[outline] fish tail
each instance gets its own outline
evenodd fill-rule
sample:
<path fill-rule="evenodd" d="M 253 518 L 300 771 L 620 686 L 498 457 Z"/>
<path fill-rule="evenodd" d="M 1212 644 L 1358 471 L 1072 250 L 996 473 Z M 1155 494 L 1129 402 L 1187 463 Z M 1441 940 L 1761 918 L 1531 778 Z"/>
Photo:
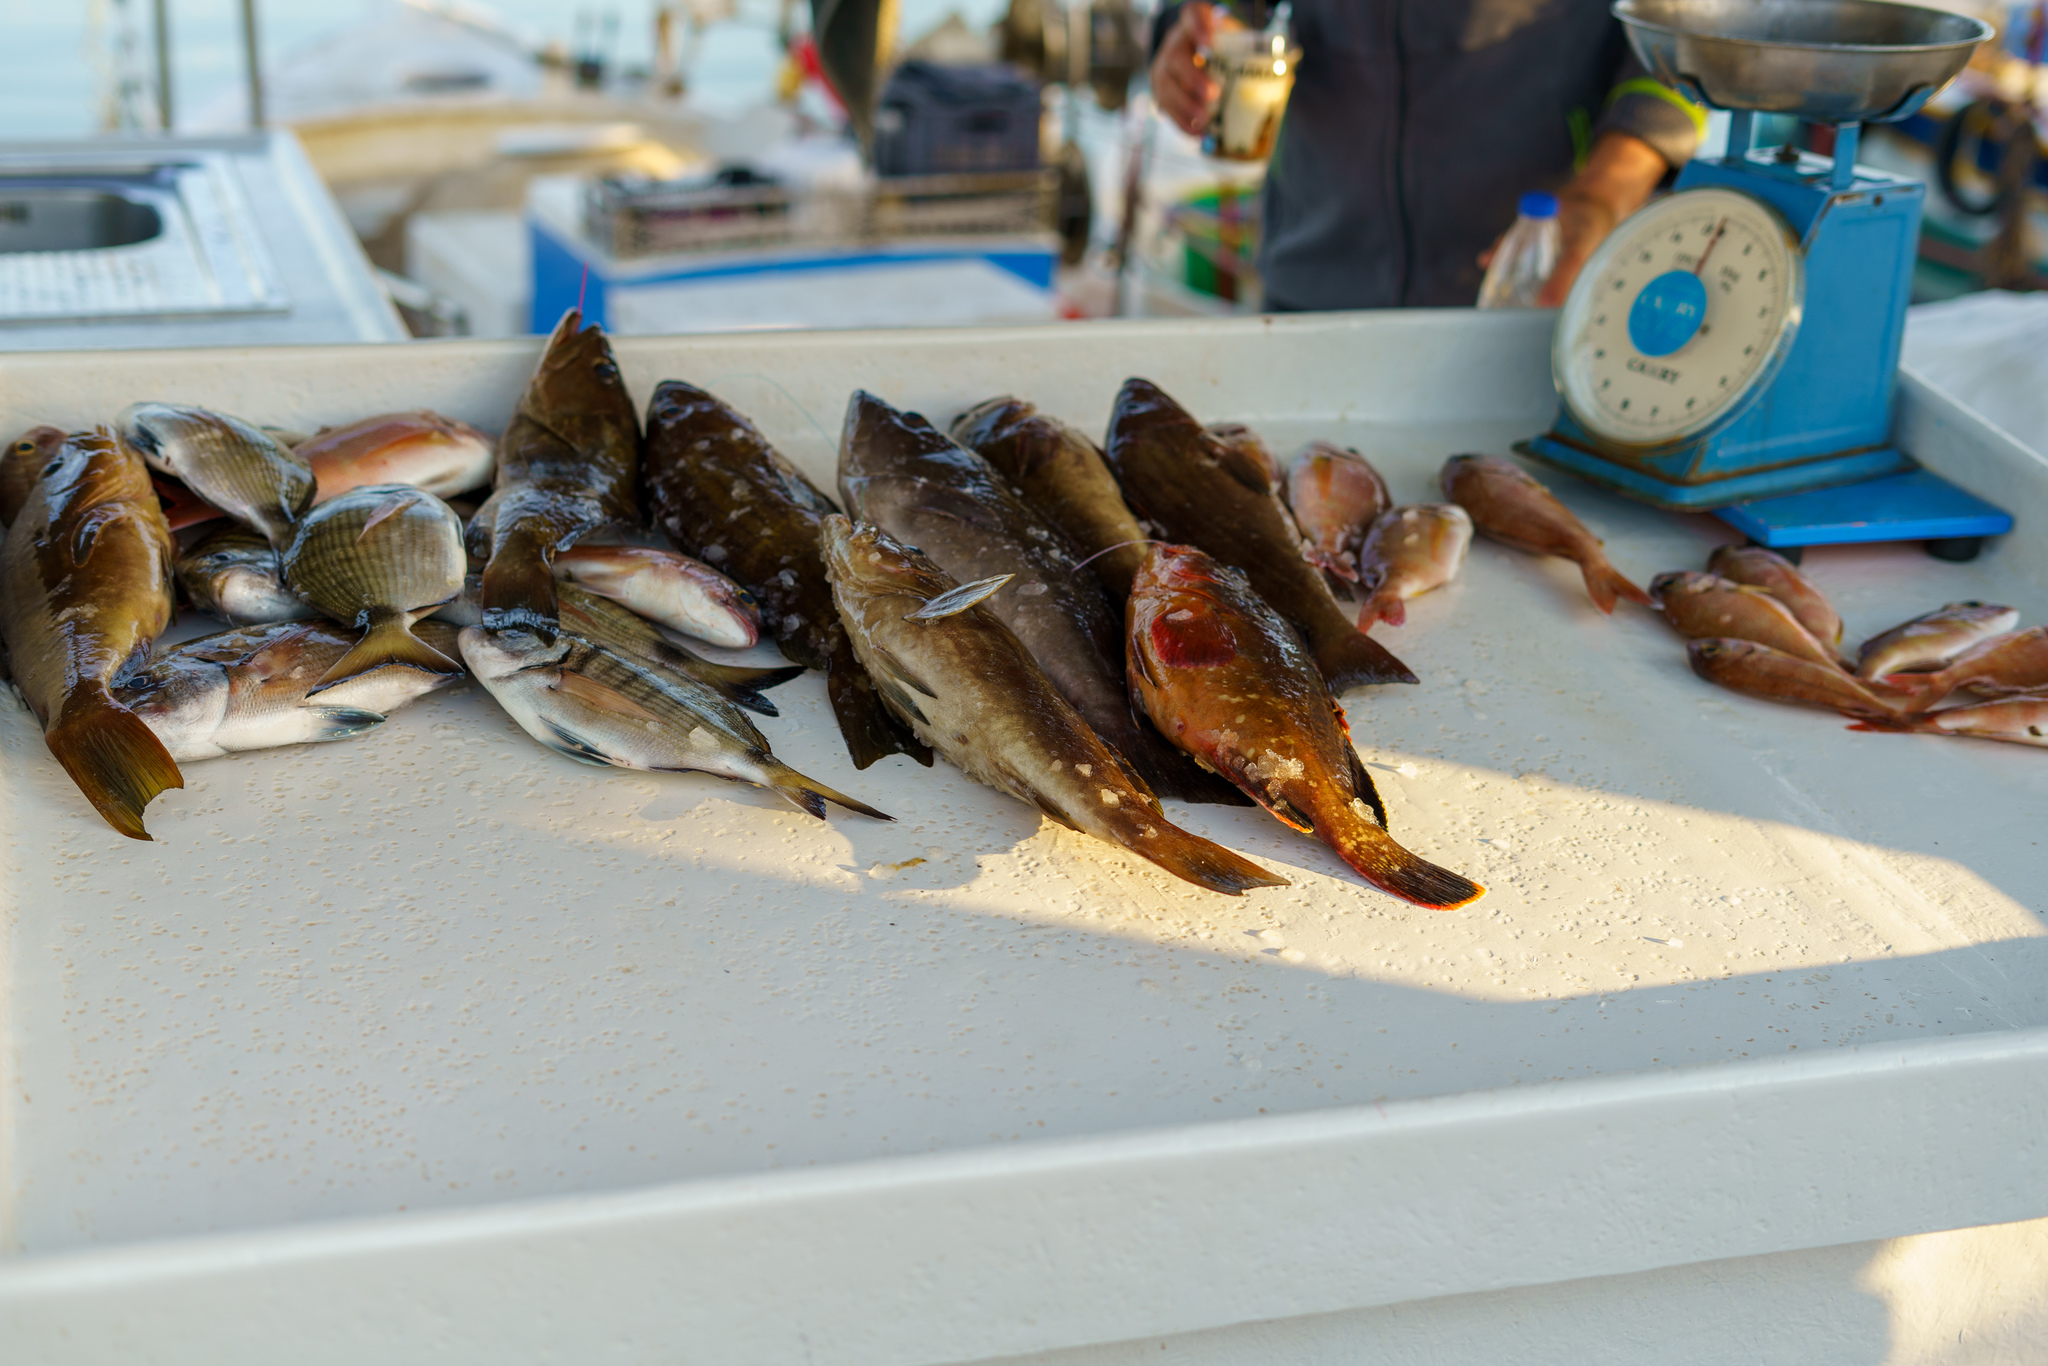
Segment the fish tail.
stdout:
<path fill-rule="evenodd" d="M 1342 631 L 1330 631 L 1316 644 L 1316 662 L 1333 692 L 1340 694 L 1350 688 L 1367 684 L 1414 683 L 1420 681 L 1412 671 L 1381 644 L 1352 627 L 1347 620 Z"/>
<path fill-rule="evenodd" d="M 861 771 L 891 753 L 904 753 L 928 768 L 932 764 L 932 752 L 891 717 L 873 683 L 844 644 L 829 658 L 826 684 L 833 711 L 855 767 Z"/>
<path fill-rule="evenodd" d="M 821 820 L 825 819 L 825 802 L 829 801 L 844 808 L 883 821 L 893 821 L 894 817 L 822 784 L 771 758 L 764 766 L 765 784 L 803 811 Z"/>
<path fill-rule="evenodd" d="M 465 667 L 411 633 L 404 613 L 392 612 L 375 618 L 363 636 L 349 651 L 336 661 L 308 692 L 309 697 L 348 680 L 387 665 L 398 664 L 438 676 L 460 675 Z"/>
<path fill-rule="evenodd" d="M 1341 858 L 1371 884 L 1395 896 L 1421 906 L 1448 911 L 1467 905 L 1485 895 L 1486 888 L 1470 879 L 1429 862 L 1398 844 L 1385 830 L 1363 816 L 1347 813 L 1334 819 L 1318 819 L 1315 830 Z"/>
<path fill-rule="evenodd" d="M 521 524 L 500 540 L 481 576 L 480 595 L 485 629 L 537 629 L 552 633 L 558 629 L 559 609 L 556 581 L 552 566 L 552 540 L 538 536 L 532 528 Z"/>
<path fill-rule="evenodd" d="M 90 802 L 116 831 L 131 839 L 150 840 L 142 819 L 144 807 L 163 790 L 184 787 L 180 770 L 160 739 L 139 716 L 113 700 L 102 686 L 69 699 L 44 737 L 49 749 Z"/>
<path fill-rule="evenodd" d="M 1603 555 L 1595 553 L 1581 563 L 1582 574 L 1588 591 L 1597 608 L 1604 613 L 1611 615 L 1618 600 L 1624 598 L 1643 607 L 1655 607 L 1653 601 L 1647 593 L 1618 571 Z"/>
<path fill-rule="evenodd" d="M 1889 694 L 1896 699 L 1899 705 L 1914 711 L 1926 710 L 1946 698 L 1949 693 L 1955 690 L 1953 684 L 1940 673 L 1892 673 L 1879 678 L 1861 679 L 1867 689 L 1882 700 Z"/>
<path fill-rule="evenodd" d="M 1843 715 L 1852 719 L 1853 723 L 1845 728 L 1852 731 L 1880 733 L 1940 733 L 1939 727 L 1899 717 L 1880 717 L 1844 712 Z"/>
<path fill-rule="evenodd" d="M 1156 817 L 1144 817 L 1131 829 L 1119 827 L 1113 832 L 1120 844 L 1174 875 L 1207 890 L 1234 896 L 1258 887 L 1274 887 L 1290 885 L 1287 880 L 1235 852 Z"/>

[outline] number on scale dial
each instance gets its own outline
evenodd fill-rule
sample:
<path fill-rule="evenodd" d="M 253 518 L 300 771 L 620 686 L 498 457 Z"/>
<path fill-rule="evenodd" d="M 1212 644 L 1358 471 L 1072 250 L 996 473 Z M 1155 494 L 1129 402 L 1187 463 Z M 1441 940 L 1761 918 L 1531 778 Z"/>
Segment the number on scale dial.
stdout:
<path fill-rule="evenodd" d="M 1553 346 L 1553 369 L 1558 388 L 1572 415 L 1593 434 L 1621 446 L 1650 447 L 1697 437 L 1737 414 L 1755 389 L 1771 379 L 1797 328 L 1803 295 L 1802 261 L 1797 241 L 1776 211 L 1748 194 L 1706 187 L 1657 199 L 1619 226 L 1595 252 L 1576 281 L 1560 317 Z"/>

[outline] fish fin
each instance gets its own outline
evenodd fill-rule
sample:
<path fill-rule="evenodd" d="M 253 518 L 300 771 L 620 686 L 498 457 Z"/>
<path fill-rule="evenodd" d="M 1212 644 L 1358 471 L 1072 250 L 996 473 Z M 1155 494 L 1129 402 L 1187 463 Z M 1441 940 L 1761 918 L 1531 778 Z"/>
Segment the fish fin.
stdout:
<path fill-rule="evenodd" d="M 662 718 L 622 692 L 587 676 L 564 668 L 559 673 L 553 689 L 598 710 L 639 720 L 660 723 Z"/>
<path fill-rule="evenodd" d="M 1225 472 L 1250 491 L 1261 494 L 1272 493 L 1273 487 L 1265 467 L 1254 457 L 1233 443 L 1226 442 L 1205 433 L 1212 457 Z"/>
<path fill-rule="evenodd" d="M 1315 824 L 1313 818 L 1282 797 L 1272 796 L 1260 802 L 1262 806 L 1283 823 L 1302 833 L 1315 834 Z"/>
<path fill-rule="evenodd" d="M 74 530 L 70 552 L 71 561 L 74 567 L 86 565 L 96 545 L 99 536 L 105 528 L 125 515 L 125 509 L 118 503 L 107 503 L 91 509 L 82 516 Z"/>
<path fill-rule="evenodd" d="M 305 709 L 316 717 L 318 724 L 317 732 L 307 738 L 311 741 L 327 741 L 349 738 L 367 731 L 381 724 L 387 719 L 385 715 L 368 709 L 314 706 Z"/>
<path fill-rule="evenodd" d="M 1359 631 L 1364 632 L 1377 622 L 1383 621 L 1392 626 L 1398 627 L 1405 624 L 1405 603 L 1398 594 L 1383 590 L 1376 592 L 1366 600 L 1360 610 L 1356 624 Z"/>
<path fill-rule="evenodd" d="M 1059 807 L 1043 795 L 1027 789 L 1031 803 L 1047 817 L 1063 827 L 1081 833 L 1081 828 Z"/>
<path fill-rule="evenodd" d="M 1368 770 L 1354 748 L 1349 744 L 1347 735 L 1346 751 L 1350 761 L 1350 770 L 1355 795 L 1370 809 L 1380 827 L 1384 830 L 1389 825 L 1384 803 Z"/>
<path fill-rule="evenodd" d="M 938 695 L 895 656 L 879 643 L 871 643 L 871 650 L 888 669 L 892 678 L 928 698 L 936 700 Z"/>
<path fill-rule="evenodd" d="M 1154 795 L 1198 804 L 1254 806 L 1253 800 L 1238 788 L 1168 743 L 1145 750 L 1127 761 Z M 1140 724 L 1149 727 L 1151 723 L 1140 716 Z"/>
<path fill-rule="evenodd" d="M 1854 723 L 1844 728 L 1852 731 L 1886 733 L 1936 732 L 1939 728 L 1899 718 L 1882 718 L 1843 711 L 1844 716 L 1852 719 Z"/>
<path fill-rule="evenodd" d="M 87 799 L 117 832 L 131 839 L 150 840 L 142 819 L 144 808 L 161 790 L 184 787 L 180 770 L 158 736 L 138 716 L 116 702 L 102 687 L 70 697 L 45 735 L 46 744 Z"/>
<path fill-rule="evenodd" d="M 1582 575 L 1587 589 L 1596 607 L 1605 614 L 1612 614 L 1618 599 L 1624 598 L 1646 608 L 1654 608 L 1656 604 L 1647 593 L 1622 574 L 1602 555 L 1594 555 L 1581 564 Z"/>
<path fill-rule="evenodd" d="M 872 678 L 843 643 L 828 659 L 826 686 L 831 706 L 850 756 L 857 770 L 863 770 L 890 753 L 905 753 L 927 768 L 933 764 L 932 752 L 889 713 Z"/>
<path fill-rule="evenodd" d="M 803 811 L 821 820 L 825 819 L 824 803 L 828 801 L 847 809 L 883 821 L 894 821 L 892 816 L 822 784 L 790 768 L 770 756 L 763 766 L 766 771 L 766 785 Z"/>
<path fill-rule="evenodd" d="M 1355 630 L 1347 630 L 1340 634 L 1332 632 L 1316 649 L 1316 661 L 1333 694 L 1339 694 L 1353 687 L 1370 684 L 1415 683 L 1419 681 L 1411 670 L 1377 641 Z"/>
<path fill-rule="evenodd" d="M 416 490 L 407 488 L 387 495 L 371 512 L 355 539 L 359 543 L 380 523 L 411 505 L 419 496 Z"/>
<path fill-rule="evenodd" d="M 479 596 L 486 630 L 537 629 L 553 634 L 558 628 L 559 606 L 550 543 L 522 525 L 499 541 L 482 574 Z"/>
<path fill-rule="evenodd" d="M 1254 888 L 1287 886 L 1289 881 L 1237 853 L 1156 817 L 1155 834 L 1123 840 L 1124 846 L 1177 877 L 1211 891 L 1234 896 Z"/>
<path fill-rule="evenodd" d="M 596 766 L 613 767 L 610 759 L 597 749 L 572 732 L 553 720 L 542 717 L 542 723 L 555 738 L 552 742 L 544 737 L 539 737 L 547 747 L 576 761 Z"/>
<path fill-rule="evenodd" d="M 1384 830 L 1353 811 L 1350 819 L 1332 819 L 1318 834 L 1344 861 L 1374 886 L 1411 903 L 1440 910 L 1454 910 L 1481 898 L 1487 889 L 1466 877 L 1429 862 L 1398 844 Z"/>
<path fill-rule="evenodd" d="M 969 609 L 991 596 L 1014 577 L 1014 573 L 1006 573 L 963 585 L 930 599 L 921 607 L 905 615 L 904 621 L 925 621 L 936 620 L 956 615 Z"/>
<path fill-rule="evenodd" d="M 1344 592 L 1346 586 L 1360 582 L 1357 570 L 1337 557 L 1317 548 L 1305 547 L 1303 553 L 1306 560 L 1321 571 L 1335 592 Z"/>
<path fill-rule="evenodd" d="M 307 693 L 309 697 L 357 676 L 390 664 L 398 664 L 438 676 L 460 675 L 465 668 L 411 633 L 403 614 L 394 613 L 372 624 L 359 641 L 329 668 Z"/>

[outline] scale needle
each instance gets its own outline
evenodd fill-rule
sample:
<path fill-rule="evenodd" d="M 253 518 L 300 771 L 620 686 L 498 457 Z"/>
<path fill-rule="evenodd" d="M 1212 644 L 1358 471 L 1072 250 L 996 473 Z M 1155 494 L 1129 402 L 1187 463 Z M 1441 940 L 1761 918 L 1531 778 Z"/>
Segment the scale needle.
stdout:
<path fill-rule="evenodd" d="M 1693 271 L 1696 277 L 1700 276 L 1705 264 L 1712 251 L 1724 234 L 1728 220 L 1725 216 L 1718 223 L 1712 238 L 1699 256 Z"/>

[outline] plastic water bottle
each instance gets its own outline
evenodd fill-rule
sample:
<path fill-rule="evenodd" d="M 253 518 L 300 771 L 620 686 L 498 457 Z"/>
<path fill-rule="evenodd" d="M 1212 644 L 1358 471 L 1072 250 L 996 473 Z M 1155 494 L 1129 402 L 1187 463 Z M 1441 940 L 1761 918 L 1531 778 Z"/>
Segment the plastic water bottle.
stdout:
<path fill-rule="evenodd" d="M 1503 238 L 1486 273 L 1477 301 L 1478 308 L 1532 307 L 1556 265 L 1559 245 L 1558 200 L 1553 194 L 1538 191 L 1523 194 L 1519 200 L 1517 221 Z"/>

